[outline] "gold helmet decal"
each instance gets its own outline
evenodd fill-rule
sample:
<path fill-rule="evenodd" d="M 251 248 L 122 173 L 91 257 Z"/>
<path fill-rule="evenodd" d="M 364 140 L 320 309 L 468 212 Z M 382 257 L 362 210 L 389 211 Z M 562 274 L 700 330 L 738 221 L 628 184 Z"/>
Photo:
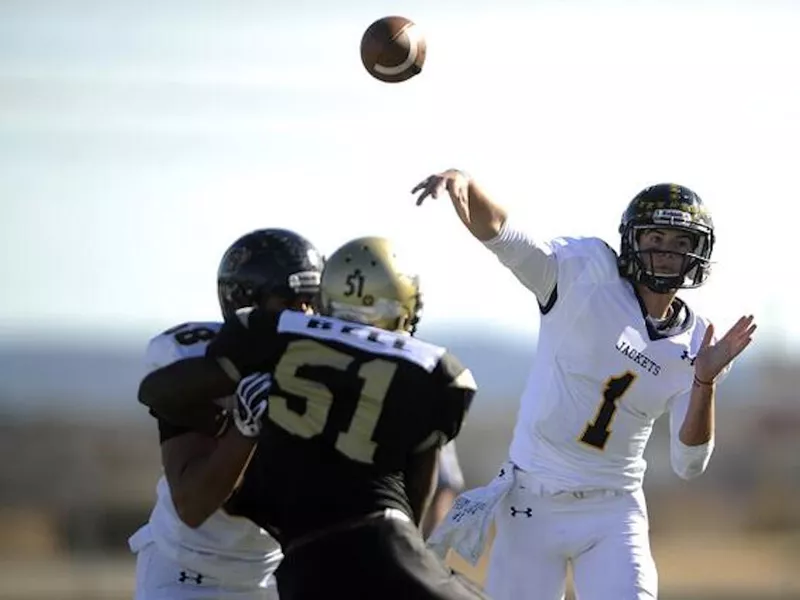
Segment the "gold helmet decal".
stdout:
<path fill-rule="evenodd" d="M 418 275 L 405 270 L 398 258 L 392 243 L 388 239 L 377 237 L 362 237 L 344 244 L 329 257 L 323 271 L 320 290 L 322 310 L 324 314 L 375 326 L 394 331 L 413 333 L 420 316 L 422 307 Z"/>

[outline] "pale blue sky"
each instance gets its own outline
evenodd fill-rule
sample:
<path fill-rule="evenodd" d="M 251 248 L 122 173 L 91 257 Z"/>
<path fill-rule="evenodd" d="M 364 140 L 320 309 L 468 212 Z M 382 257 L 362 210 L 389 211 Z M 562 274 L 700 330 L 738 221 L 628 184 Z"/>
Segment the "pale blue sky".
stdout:
<path fill-rule="evenodd" d="M 211 0 L 132 1 L 0 1 L 0 230 L 0 331 L 28 327 L 66 333 L 80 327 L 111 334 L 158 329 L 180 320 L 216 317 L 215 274 L 220 253 L 241 233 L 264 225 L 295 228 L 326 252 L 360 234 L 387 234 L 406 247 L 424 279 L 428 323 L 468 320 L 505 329 L 535 328 L 538 317 L 531 297 L 462 228 L 445 202 L 416 209 L 408 190 L 428 173 L 454 165 L 470 171 L 540 236 L 595 234 L 617 246 L 616 224 L 627 201 L 647 184 L 671 180 L 693 187 L 712 208 L 718 230 L 717 267 L 708 286 L 685 297 L 724 328 L 743 312 L 754 312 L 773 343 L 798 345 L 800 330 L 786 286 L 794 280 L 800 126 L 800 10 L 796 2 L 602 2 L 500 2 L 489 14 L 480 2 L 299 2 Z M 366 75 L 357 55 L 361 32 L 375 18 L 396 12 L 414 19 L 426 33 L 429 59 L 421 76 L 400 85 L 381 84 Z"/>

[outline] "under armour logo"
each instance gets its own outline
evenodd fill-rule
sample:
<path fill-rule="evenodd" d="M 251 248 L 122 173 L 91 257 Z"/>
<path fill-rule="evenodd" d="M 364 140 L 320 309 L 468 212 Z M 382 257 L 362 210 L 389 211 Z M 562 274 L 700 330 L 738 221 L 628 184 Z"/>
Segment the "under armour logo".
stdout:
<path fill-rule="evenodd" d="M 187 581 L 193 581 L 197 584 L 200 585 L 203 579 L 203 575 L 199 573 L 193 575 L 189 575 L 186 571 L 181 571 L 179 577 L 178 581 L 181 583 L 185 583 Z"/>
<path fill-rule="evenodd" d="M 688 362 L 692 366 L 694 366 L 696 358 L 696 354 L 695 356 L 691 356 L 688 351 L 689 350 L 683 350 L 681 357 L 681 359 Z"/>
<path fill-rule="evenodd" d="M 512 505 L 510 508 L 512 518 L 515 517 L 519 514 L 524 514 L 528 518 L 532 518 L 532 508 L 528 507 L 524 509 L 518 509 Z"/>
<path fill-rule="evenodd" d="M 504 468 L 501 468 L 499 472 L 498 477 L 502 478 L 503 477 L 504 477 L 506 472 Z"/>

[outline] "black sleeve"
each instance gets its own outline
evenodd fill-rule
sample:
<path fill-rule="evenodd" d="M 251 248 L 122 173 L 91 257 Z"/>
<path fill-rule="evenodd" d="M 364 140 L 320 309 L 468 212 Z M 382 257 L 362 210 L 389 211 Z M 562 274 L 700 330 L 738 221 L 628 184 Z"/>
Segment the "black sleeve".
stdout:
<path fill-rule="evenodd" d="M 432 377 L 434 401 L 437 407 L 437 427 L 446 437 L 448 441 L 454 439 L 459 433 L 464 420 L 477 390 L 477 386 L 471 373 L 453 354 L 446 352 L 442 357 L 432 373 Z"/>
<path fill-rule="evenodd" d="M 280 313 L 265 311 L 258 309 L 251 309 L 237 312 L 238 318 L 230 319 L 225 322 L 215 338 L 209 345 L 205 355 L 216 359 L 224 358 L 231 362 L 241 377 L 262 369 L 266 365 L 271 364 L 275 351 L 278 333 L 277 328 Z"/>
<path fill-rule="evenodd" d="M 230 423 L 230 418 L 224 411 L 220 410 L 217 412 L 215 417 L 206 424 L 202 424 L 200 429 L 172 423 L 160 417 L 158 414 L 151 410 L 150 415 L 157 419 L 159 435 L 159 443 L 162 444 L 171 439 L 178 437 L 187 433 L 199 433 L 213 437 L 218 437 L 226 431 Z"/>
<path fill-rule="evenodd" d="M 151 409 L 149 412 L 157 420 L 159 435 L 159 443 L 163 444 L 165 441 L 193 431 L 191 428 L 173 424 L 159 417 L 160 416 Z"/>
<path fill-rule="evenodd" d="M 139 385 L 138 396 L 139 401 L 150 409 L 159 418 L 171 424 L 211 435 L 219 431 L 223 414 L 215 400 L 235 394 L 236 384 L 215 359 L 204 357 L 199 357 L 181 360 L 152 372 L 145 376 Z"/>

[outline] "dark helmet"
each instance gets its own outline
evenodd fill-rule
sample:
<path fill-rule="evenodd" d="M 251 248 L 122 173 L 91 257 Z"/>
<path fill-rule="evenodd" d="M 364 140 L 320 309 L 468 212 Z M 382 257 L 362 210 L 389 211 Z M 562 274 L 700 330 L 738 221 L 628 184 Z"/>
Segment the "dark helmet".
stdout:
<path fill-rule="evenodd" d="M 654 292 L 665 293 L 681 288 L 697 288 L 705 282 L 710 272 L 712 251 L 714 244 L 714 229 L 710 213 L 698 195 L 688 188 L 675 184 L 659 184 L 644 189 L 629 204 L 623 215 L 619 230 L 621 237 L 621 247 L 618 262 L 620 274 L 635 282 L 640 282 Z M 652 268 L 652 263 L 645 255 L 654 251 L 640 251 L 638 245 L 639 236 L 643 230 L 655 228 L 684 230 L 691 233 L 696 240 L 694 250 L 686 253 L 672 253 L 681 255 L 683 260 L 680 272 L 673 276 L 658 276 Z"/>
<path fill-rule="evenodd" d="M 317 297 L 324 260 L 316 248 L 305 238 L 290 230 L 272 228 L 253 231 L 236 240 L 224 254 L 220 263 L 217 276 L 219 301 L 224 317 L 229 319 L 239 309 L 252 306 L 271 295 L 277 295 L 290 300 L 301 294 Z"/>

